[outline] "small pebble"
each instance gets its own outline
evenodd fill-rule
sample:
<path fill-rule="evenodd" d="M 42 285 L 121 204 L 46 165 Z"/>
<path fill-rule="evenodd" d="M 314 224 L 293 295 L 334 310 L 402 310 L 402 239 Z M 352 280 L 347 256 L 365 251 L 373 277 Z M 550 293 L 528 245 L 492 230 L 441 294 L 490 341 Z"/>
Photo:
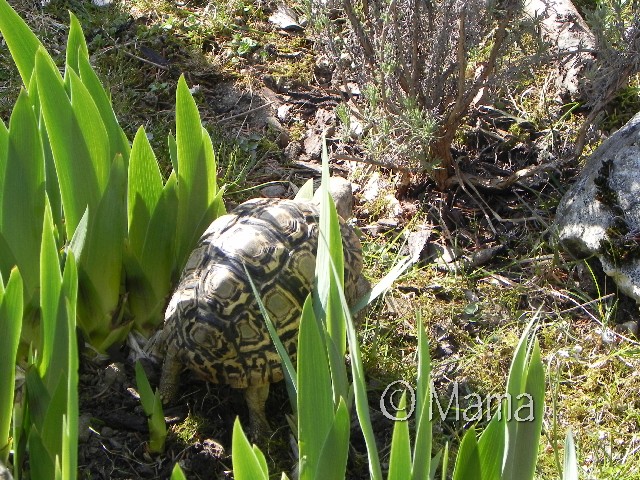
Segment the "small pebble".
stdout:
<path fill-rule="evenodd" d="M 123 383 L 126 377 L 122 363 L 112 363 L 105 368 L 104 377 L 104 382 L 107 386 L 111 386 L 115 383 Z"/>
<path fill-rule="evenodd" d="M 277 108 L 277 117 L 280 121 L 284 123 L 289 121 L 291 116 L 290 113 L 291 105 L 284 104 Z"/>
<path fill-rule="evenodd" d="M 78 439 L 79 443 L 83 443 L 87 442 L 92 432 L 90 428 L 91 419 L 91 415 L 86 413 L 80 415 L 78 419 Z"/>

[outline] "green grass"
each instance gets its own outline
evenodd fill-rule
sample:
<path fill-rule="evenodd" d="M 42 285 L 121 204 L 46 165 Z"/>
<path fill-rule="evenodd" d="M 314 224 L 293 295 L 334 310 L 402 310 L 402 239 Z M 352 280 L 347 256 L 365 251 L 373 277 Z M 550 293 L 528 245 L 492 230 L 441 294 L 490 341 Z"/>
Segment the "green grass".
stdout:
<path fill-rule="evenodd" d="M 179 441 L 185 445 L 190 445 L 196 440 L 200 439 L 202 431 L 207 422 L 205 418 L 189 412 L 187 416 L 183 421 L 171 428 L 172 433 L 177 437 Z"/>

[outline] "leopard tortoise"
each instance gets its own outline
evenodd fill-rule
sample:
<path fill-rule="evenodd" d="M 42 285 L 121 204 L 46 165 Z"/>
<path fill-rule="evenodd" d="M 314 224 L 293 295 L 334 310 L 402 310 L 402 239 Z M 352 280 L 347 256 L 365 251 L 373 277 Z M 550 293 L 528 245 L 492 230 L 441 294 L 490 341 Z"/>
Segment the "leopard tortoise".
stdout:
<path fill-rule="evenodd" d="M 303 304 L 312 286 L 318 240 L 318 223 L 319 208 L 316 195 L 313 200 L 257 199 L 249 200 L 213 222 L 202 236 L 188 261 L 166 311 L 165 322 L 156 342 L 160 355 L 164 354 L 160 386 L 161 396 L 166 404 L 176 396 L 180 373 L 187 368 L 204 380 L 243 389 L 249 411 L 251 432 L 257 437 L 270 429 L 264 411 L 270 383 L 283 380 L 283 369 L 245 272 L 246 267 L 277 330 L 279 336 L 293 360 L 296 354 L 298 323 Z M 365 291 L 368 285 L 362 276 L 362 257 L 360 241 L 353 230 L 343 219 L 350 217 L 353 200 L 350 182 L 334 176 L 330 183 L 330 191 L 339 213 L 345 260 L 345 288 L 348 301 L 352 302 Z"/>

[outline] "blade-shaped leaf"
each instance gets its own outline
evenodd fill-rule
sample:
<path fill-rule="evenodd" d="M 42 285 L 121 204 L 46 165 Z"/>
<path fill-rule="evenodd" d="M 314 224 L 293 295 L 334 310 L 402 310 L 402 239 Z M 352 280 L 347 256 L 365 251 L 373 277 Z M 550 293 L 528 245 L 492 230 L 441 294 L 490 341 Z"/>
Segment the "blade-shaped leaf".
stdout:
<path fill-rule="evenodd" d="M 67 408 L 67 380 L 65 375 L 57 376 L 58 382 L 52 392 L 50 401 L 47 406 L 47 412 L 43 424 L 38 428 L 41 432 L 43 443 L 52 458 L 61 457 L 64 433 L 64 418 Z M 54 476 L 52 471 L 46 478 L 50 478 Z M 52 379 L 42 379 L 46 381 L 52 382 Z"/>
<path fill-rule="evenodd" d="M 349 388 L 344 361 L 344 356 L 346 348 L 345 306 L 348 311 L 348 305 L 341 303 L 345 300 L 339 291 L 344 288 L 344 264 L 342 231 L 334 203 L 329 190 L 329 180 L 328 157 L 325 146 L 323 153 L 323 176 L 318 195 L 320 211 L 318 247 L 316 261 L 316 279 L 314 293 L 314 306 L 317 318 L 323 325 L 327 332 L 327 349 L 329 356 L 334 394 L 334 399 L 341 397 L 347 398 Z M 334 266 L 337 276 L 332 274 Z"/>
<path fill-rule="evenodd" d="M 162 193 L 153 211 L 145 237 L 141 257 L 141 261 L 146 272 L 151 278 L 156 286 L 157 290 L 164 293 L 172 278 L 167 274 L 177 269 L 175 250 L 176 227 L 177 223 L 178 188 L 176 174 L 172 173 L 163 188 Z M 158 262 L 158 258 L 167 260 L 164 262 Z"/>
<path fill-rule="evenodd" d="M 34 428 L 41 430 L 46 418 L 47 413 L 51 399 L 51 395 L 47 389 L 37 369 L 34 365 L 30 365 L 27 369 L 25 375 L 25 382 L 27 397 L 29 417 Z"/>
<path fill-rule="evenodd" d="M 313 179 L 308 179 L 305 183 L 298 191 L 295 196 L 295 200 L 312 200 L 314 192 L 313 189 Z"/>
<path fill-rule="evenodd" d="M 515 407 L 510 418 L 507 418 L 507 425 L 516 424 L 516 439 L 509 438 L 509 447 L 514 449 L 506 452 L 507 458 L 502 478 L 525 479 L 533 478 L 537 460 L 544 409 L 545 376 L 537 339 L 533 342 L 533 349 L 527 363 L 525 374 L 525 384 L 523 390 L 517 395 L 511 398 L 511 402 Z M 509 433 L 513 432 L 512 428 Z"/>
<path fill-rule="evenodd" d="M 324 339 L 325 336 L 314 316 L 312 303 L 309 296 L 304 305 L 299 329 L 298 352 L 298 409 L 298 431 L 299 453 L 301 460 L 300 480 L 314 478 L 315 474 L 321 467 L 318 463 L 323 446 L 334 421 L 334 409 L 330 370 Z"/>
<path fill-rule="evenodd" d="M 5 171 L 8 158 L 7 156 L 9 137 L 9 131 L 7 127 L 4 122 L 0 118 L 0 173 Z M 4 182 L 4 178 L 0 177 L 0 191 L 2 191 L 2 186 Z"/>
<path fill-rule="evenodd" d="M 537 453 L 542 422 L 542 414 L 544 406 L 544 370 L 541 362 L 537 341 L 534 342 L 532 352 L 529 337 L 537 321 L 537 314 L 529 323 L 522 334 L 513 358 L 507 382 L 507 401 L 503 403 L 503 413 L 506 419 L 506 438 L 502 472 L 502 478 L 506 480 L 513 479 L 532 478 Z M 520 421 L 516 415 L 524 406 L 529 406 L 532 418 L 527 421 Z"/>
<path fill-rule="evenodd" d="M 162 402 L 159 391 L 156 391 L 154 397 L 154 401 L 151 414 L 148 421 L 149 425 L 150 435 L 149 451 L 156 453 L 160 453 L 164 451 L 167 434 L 167 430 L 162 407 Z"/>
<path fill-rule="evenodd" d="M 449 450 L 449 446 L 448 441 L 445 445 L 445 446 L 442 458 L 441 478 L 442 480 L 446 480 L 448 471 Z"/>
<path fill-rule="evenodd" d="M 266 462 L 266 459 L 264 455 L 260 449 L 254 444 L 252 447 L 253 452 L 262 470 L 263 474 L 267 479 L 268 477 L 268 466 Z"/>
<path fill-rule="evenodd" d="M 1 231 L 0 234 L 0 249 L 4 254 L 0 256 L 0 276 L 9 276 L 11 270 L 16 263 L 13 256 L 10 252 L 10 249 L 3 236 Z"/>
<path fill-rule="evenodd" d="M 87 208 L 84 213 L 67 247 L 67 250 L 74 254 L 75 258 L 79 258 L 82 254 L 86 242 L 89 223 L 89 209 Z"/>
<path fill-rule="evenodd" d="M 39 118 L 39 131 L 43 149 L 45 168 L 45 186 L 46 192 L 51 208 L 54 224 L 62 241 L 66 240 L 63 208 L 61 194 L 53 154 L 46 129 L 42 111 L 40 111 Z M 37 85 L 35 75 L 34 75 L 32 84 Z"/>
<path fill-rule="evenodd" d="M 437 470 L 440 464 L 441 459 L 445 456 L 443 454 L 443 450 L 439 450 L 431 459 L 430 465 L 429 478 L 431 480 L 435 480 Z M 446 471 L 446 465 L 443 466 L 444 471 Z M 449 447 L 446 443 L 445 448 Z"/>
<path fill-rule="evenodd" d="M 65 223 L 67 238 L 71 238 L 87 206 L 92 210 L 96 208 L 102 192 L 90 151 L 76 117 L 57 68 L 42 50 L 38 50 L 35 72 L 42 105 L 43 117 L 55 163 L 65 216 Z"/>
<path fill-rule="evenodd" d="M 376 442 L 371 423 L 365 379 L 365 375 L 355 327 L 343 290 L 343 259 L 340 254 L 335 257 L 339 260 L 340 269 L 332 258 L 336 251 L 325 253 L 325 263 L 316 262 L 317 268 L 324 268 L 324 272 L 316 270 L 320 274 L 327 274 L 331 277 L 323 290 L 318 289 L 315 294 L 320 297 L 322 291 L 331 298 L 338 296 L 338 301 L 333 300 L 331 308 L 339 306 L 342 310 L 341 315 L 335 315 L 334 320 L 342 319 L 344 326 L 336 326 L 338 338 L 343 327 L 346 331 L 351 359 L 351 369 L 353 381 L 353 390 L 357 415 L 367 448 L 368 460 L 371 479 L 376 480 L 382 479 L 382 474 Z M 344 365 L 344 356 L 339 354 L 340 341 L 334 341 L 327 335 L 327 348 L 331 364 L 334 395 L 340 397 L 349 398 Z M 335 226 L 337 218 L 334 205 L 325 188 L 325 194 L 321 196 L 321 214 L 320 222 L 323 223 L 323 212 L 325 218 L 329 212 L 329 220 L 324 220 L 332 231 L 328 235 L 339 237 L 340 248 L 342 240 L 339 227 L 335 233 Z M 323 153 L 323 183 L 328 177 L 328 156 L 325 149 Z M 320 236 L 319 241 L 319 249 L 321 244 L 328 244 L 327 239 Z M 318 308 L 314 306 L 314 310 L 318 313 Z M 323 309 L 320 309 L 320 315 L 323 315 Z M 335 395 L 338 391 L 344 394 Z"/>
<path fill-rule="evenodd" d="M 0 255 L 0 276 L 8 277 L 11 269 L 16 263 L 12 255 L 9 255 L 10 249 L 6 242 L 2 233 L 2 229 L 0 226 L 0 251 L 8 253 L 5 255 Z M 4 172 L 5 171 L 8 158 L 7 152 L 8 148 L 8 139 L 9 137 L 8 130 L 3 121 L 0 118 L 0 172 Z M 3 185 L 4 175 L 0 174 L 0 192 L 3 192 Z"/>
<path fill-rule="evenodd" d="M 337 290 L 343 310 L 344 317 L 346 321 L 346 330 L 351 360 L 351 369 L 353 381 L 353 391 L 355 398 L 356 411 L 367 449 L 368 460 L 370 473 L 371 478 L 375 480 L 382 479 L 382 474 L 376 442 L 372 427 L 368 403 L 367 390 L 365 382 L 365 374 L 355 326 L 349 310 L 343 290 L 339 284 L 338 276 L 336 268 L 332 261 L 330 263 L 330 270 L 338 287 Z"/>
<path fill-rule="evenodd" d="M 453 474 L 453 480 L 482 480 L 482 474 L 479 451 L 476 436 L 475 428 L 471 427 L 465 434 L 459 447 Z"/>
<path fill-rule="evenodd" d="M 424 480 L 429 479 L 432 444 L 432 412 L 431 379 L 431 367 L 428 342 L 425 331 L 421 312 L 417 311 L 418 357 L 418 370 L 416 400 L 416 436 L 413 454 L 413 462 L 411 476 L 412 480 Z"/>
<path fill-rule="evenodd" d="M 45 208 L 42 232 L 42 241 L 40 253 L 40 296 L 42 343 L 41 361 L 39 365 L 40 375 L 44 378 L 51 362 L 66 358 L 55 351 L 56 341 L 58 330 L 66 331 L 64 324 L 58 328 L 58 322 L 61 311 L 60 299 L 62 288 L 62 275 L 60 271 L 60 262 L 53 232 L 53 223 L 48 201 Z"/>
<path fill-rule="evenodd" d="M 216 164 L 210 137 L 202 127 L 197 107 L 183 76 L 179 79 L 176 97 L 176 127 L 178 194 L 179 202 L 178 209 L 177 240 L 178 264 L 181 269 L 187 257 L 200 236 L 213 219 L 216 210 L 212 209 L 212 204 L 217 192 L 216 179 Z"/>
<path fill-rule="evenodd" d="M 140 127 L 135 137 L 132 148 L 128 172 L 128 184 L 127 199 L 129 243 L 134 253 L 139 257 L 141 256 L 146 233 L 148 229 L 151 216 L 162 194 L 163 187 L 162 176 L 156 158 L 150 145 L 143 127 Z"/>
<path fill-rule="evenodd" d="M 119 307 L 123 252 L 126 227 L 125 200 L 126 184 L 123 158 L 118 155 L 112 165 L 109 183 L 94 215 L 89 210 L 89 224 L 84 246 L 78 261 L 80 276 L 81 293 L 78 308 L 78 324 L 91 340 L 92 345 L 101 348 L 107 348 L 106 339 L 113 338 L 114 330 L 124 326 L 119 320 Z M 124 332 L 120 331 L 118 337 Z"/>
<path fill-rule="evenodd" d="M 101 83 L 98 77 L 89 62 L 89 58 L 82 55 L 79 59 L 79 74 L 84 85 L 93 99 L 102 119 L 107 133 L 110 147 L 108 158 L 113 159 L 118 154 L 122 155 L 127 166 L 131 147 L 126 135 L 118 121 L 112 106 L 110 98 Z"/>
<path fill-rule="evenodd" d="M 27 300 L 34 294 L 39 284 L 39 255 L 45 200 L 45 177 L 43 151 L 38 128 L 37 120 L 26 91 L 22 90 L 15 105 L 10 122 L 8 135 L 7 156 L 3 170 L 0 174 L 0 229 L 10 251 L 3 251 L 3 255 L 10 254 L 21 271 Z"/>
<path fill-rule="evenodd" d="M 24 427 L 26 426 L 25 416 L 27 416 L 28 409 L 24 401 L 21 403 L 17 403 L 14 405 L 13 418 L 13 426 L 12 430 L 13 436 L 13 465 L 21 465 L 23 460 L 26 458 L 27 442 L 26 432 Z M 20 480 L 20 475 L 15 475 L 15 480 Z"/>
<path fill-rule="evenodd" d="M 241 426 L 238 418 L 236 418 L 233 428 L 232 441 L 232 456 L 233 472 L 235 480 L 259 480 L 261 479 L 268 480 L 269 476 L 265 474 L 262 463 L 251 446 Z"/>
<path fill-rule="evenodd" d="M 178 463 L 176 463 L 173 468 L 170 480 L 187 480 L 181 468 Z"/>
<path fill-rule="evenodd" d="M 243 265 L 246 275 L 251 287 L 272 340 L 277 351 L 280 356 L 285 375 L 285 379 L 290 401 L 293 411 L 297 411 L 298 406 L 297 389 L 298 391 L 297 380 L 297 374 L 287 350 L 279 337 L 275 326 L 266 309 L 254 282 L 245 265 Z M 303 307 L 302 315 L 309 314 Z"/>
<path fill-rule="evenodd" d="M 355 314 L 370 304 L 378 297 L 387 291 L 392 285 L 414 262 L 411 257 L 406 257 L 398 261 L 398 262 L 381 280 L 377 282 L 370 292 L 369 292 L 354 305 L 351 309 L 352 314 Z"/>
<path fill-rule="evenodd" d="M 73 13 L 70 13 L 70 24 L 67 42 L 66 59 L 65 65 L 67 70 L 64 75 L 67 75 L 69 69 L 73 69 L 79 75 L 79 57 L 88 57 L 88 50 L 82 29 L 80 23 L 77 18 Z"/>
<path fill-rule="evenodd" d="M 136 361 L 135 366 L 136 385 L 140 396 L 140 401 L 144 410 L 146 415 L 149 416 L 153 413 L 154 397 L 155 396 L 144 370 L 139 361 Z"/>
<path fill-rule="evenodd" d="M 343 398 L 340 398 L 333 420 L 333 422 L 326 438 L 318 459 L 318 469 L 315 473 L 315 478 L 319 480 L 345 478 L 345 474 L 349 449 L 350 423 L 350 417 L 348 408 Z"/>
<path fill-rule="evenodd" d="M 106 128 L 93 98 L 75 71 L 71 70 L 68 76 L 70 88 L 71 105 L 75 119 L 87 149 L 92 168 L 98 183 L 99 192 L 103 191 L 109 178 L 111 165 L 115 157 L 110 156 L 110 148 L 107 135 L 105 135 Z"/>
<path fill-rule="evenodd" d="M 161 196 L 151 217 L 145 236 L 140 258 L 131 255 L 127 255 L 125 267 L 127 271 L 127 288 L 130 293 L 129 304 L 136 323 L 137 328 L 144 332 L 156 327 L 162 320 L 162 311 L 165 306 L 165 299 L 179 272 L 177 267 L 175 247 L 177 214 L 177 185 L 175 173 L 172 173 L 164 187 Z"/>
<path fill-rule="evenodd" d="M 178 172 L 178 149 L 176 139 L 172 134 L 168 134 L 168 146 L 170 157 L 171 164 L 174 172 Z"/>
<path fill-rule="evenodd" d="M 158 391 L 154 392 L 150 385 L 145 372 L 138 360 L 135 365 L 135 372 L 137 388 L 140 395 L 140 400 L 148 420 L 150 435 L 150 439 L 149 448 L 151 452 L 163 452 L 167 432 L 162 407 L 162 402 Z"/>
<path fill-rule="evenodd" d="M 6 150 L 8 143 L 8 130 L 4 122 L 0 118 L 0 168 L 4 169 L 4 167 L 6 160 Z"/>
<path fill-rule="evenodd" d="M 328 163 L 328 154 L 326 150 L 326 142 L 323 142 L 323 153 L 322 180 L 320 188 L 320 209 L 318 250 L 316 260 L 316 282 L 317 296 L 316 315 L 325 322 L 326 328 L 335 345 L 339 356 L 343 357 L 346 350 L 346 337 L 345 324 L 338 294 L 334 291 L 338 284 L 344 286 L 344 261 L 342 239 L 338 217 L 333 200 L 329 191 L 329 185 L 330 177 Z M 336 281 L 332 278 L 330 263 L 334 264 L 338 275 Z"/>
<path fill-rule="evenodd" d="M 502 465 L 504 453 L 505 435 L 505 419 L 501 414 L 499 409 L 494 415 L 480 437 L 478 443 L 480 459 L 482 466 L 483 480 L 499 480 L 501 476 Z"/>
<path fill-rule="evenodd" d="M 563 480 L 579 480 L 576 450 L 575 445 L 571 429 L 568 429 L 565 439 L 564 459 Z"/>
<path fill-rule="evenodd" d="M 411 478 L 411 447 L 409 435 L 409 428 L 407 420 L 406 401 L 406 390 L 402 395 L 399 404 L 393 431 L 389 467 L 388 480 L 402 480 Z"/>
<path fill-rule="evenodd" d="M 39 460 L 31 465 L 30 477 L 33 478 L 43 479 L 48 478 L 55 478 L 55 461 L 45 447 L 41 435 L 37 429 L 32 428 L 28 438 L 29 449 L 29 453 L 33 458 L 37 458 Z"/>
<path fill-rule="evenodd" d="M 67 315 L 68 352 L 67 387 L 67 406 L 63 424 L 64 429 L 62 459 L 62 478 L 72 480 L 77 477 L 78 453 L 78 419 L 79 415 L 78 394 L 78 385 L 79 381 L 78 374 L 79 363 L 78 352 L 78 345 L 76 335 L 76 310 L 78 287 L 78 279 L 77 268 L 74 256 L 70 254 L 66 259 L 63 276 L 63 283 L 62 287 L 64 295 Z"/>
<path fill-rule="evenodd" d="M 0 389 L 0 463 L 7 464 L 10 447 L 9 438 L 13 408 L 16 357 L 18 348 L 22 323 L 23 303 L 23 292 L 22 281 L 18 270 L 14 269 L 11 273 L 5 290 L 0 277 L 0 329 L 3 333 L 0 337 L 0 383 L 7 387 Z"/>

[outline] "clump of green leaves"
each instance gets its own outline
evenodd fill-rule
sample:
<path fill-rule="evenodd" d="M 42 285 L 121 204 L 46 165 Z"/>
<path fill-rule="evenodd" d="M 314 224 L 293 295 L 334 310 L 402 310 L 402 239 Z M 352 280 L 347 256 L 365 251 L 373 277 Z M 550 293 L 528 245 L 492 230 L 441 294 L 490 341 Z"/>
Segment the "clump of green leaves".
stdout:
<path fill-rule="evenodd" d="M 210 137 L 202 127 L 197 109 L 184 78 L 180 78 L 176 95 L 176 137 L 169 136 L 169 149 L 173 171 L 165 181 L 143 128 L 139 129 L 131 146 L 119 124 L 107 94 L 90 65 L 87 47 L 79 22 L 72 14 L 67 48 L 65 72 L 62 76 L 41 43 L 4 0 L 0 0 L 0 28 L 24 82 L 25 89 L 16 103 L 8 130 L 0 124 L 4 148 L 0 153 L 4 173 L 0 180 L 2 204 L 0 231 L 5 253 L 0 261 L 0 270 L 5 276 L 13 265 L 18 265 L 25 281 L 25 298 L 28 311 L 35 311 L 33 299 L 39 285 L 37 256 L 46 194 L 50 203 L 59 246 L 69 243 L 78 260 L 79 282 L 78 324 L 92 345 L 102 351 L 123 339 L 133 326 L 146 333 L 161 321 L 165 298 L 193 246 L 206 227 L 224 209 L 216 179 L 216 160 Z"/>
<path fill-rule="evenodd" d="M 231 41 L 229 45 L 233 53 L 234 54 L 239 56 L 244 57 L 248 55 L 255 50 L 258 46 L 258 42 L 250 37 L 244 36 L 240 34 L 234 34 Z"/>
<path fill-rule="evenodd" d="M 74 479 L 77 475 L 78 411 L 78 346 L 75 327 L 79 327 L 93 347 L 102 351 L 122 340 L 133 327 L 145 332 L 161 322 L 165 298 L 200 234 L 224 209 L 216 176 L 216 160 L 210 136 L 202 127 L 199 114 L 184 78 L 179 79 L 176 97 L 176 137 L 169 136 L 169 150 L 173 170 L 165 180 L 142 127 L 131 145 L 117 120 L 108 96 L 89 63 L 88 50 L 79 22 L 72 14 L 63 76 L 39 40 L 5 0 L 0 0 L 0 29 L 25 85 L 15 104 L 8 127 L 0 120 L 0 325 L 7 334 L 0 343 L 0 378 L 5 386 L 0 395 L 0 462 L 6 464 L 11 450 L 14 477 Z M 139 374 L 144 406 L 150 413 L 151 451 L 162 451 L 166 433 L 159 401 Z M 15 365 L 26 366 L 22 399 L 14 404 Z M 18 350 L 20 335 L 25 348 Z"/>

